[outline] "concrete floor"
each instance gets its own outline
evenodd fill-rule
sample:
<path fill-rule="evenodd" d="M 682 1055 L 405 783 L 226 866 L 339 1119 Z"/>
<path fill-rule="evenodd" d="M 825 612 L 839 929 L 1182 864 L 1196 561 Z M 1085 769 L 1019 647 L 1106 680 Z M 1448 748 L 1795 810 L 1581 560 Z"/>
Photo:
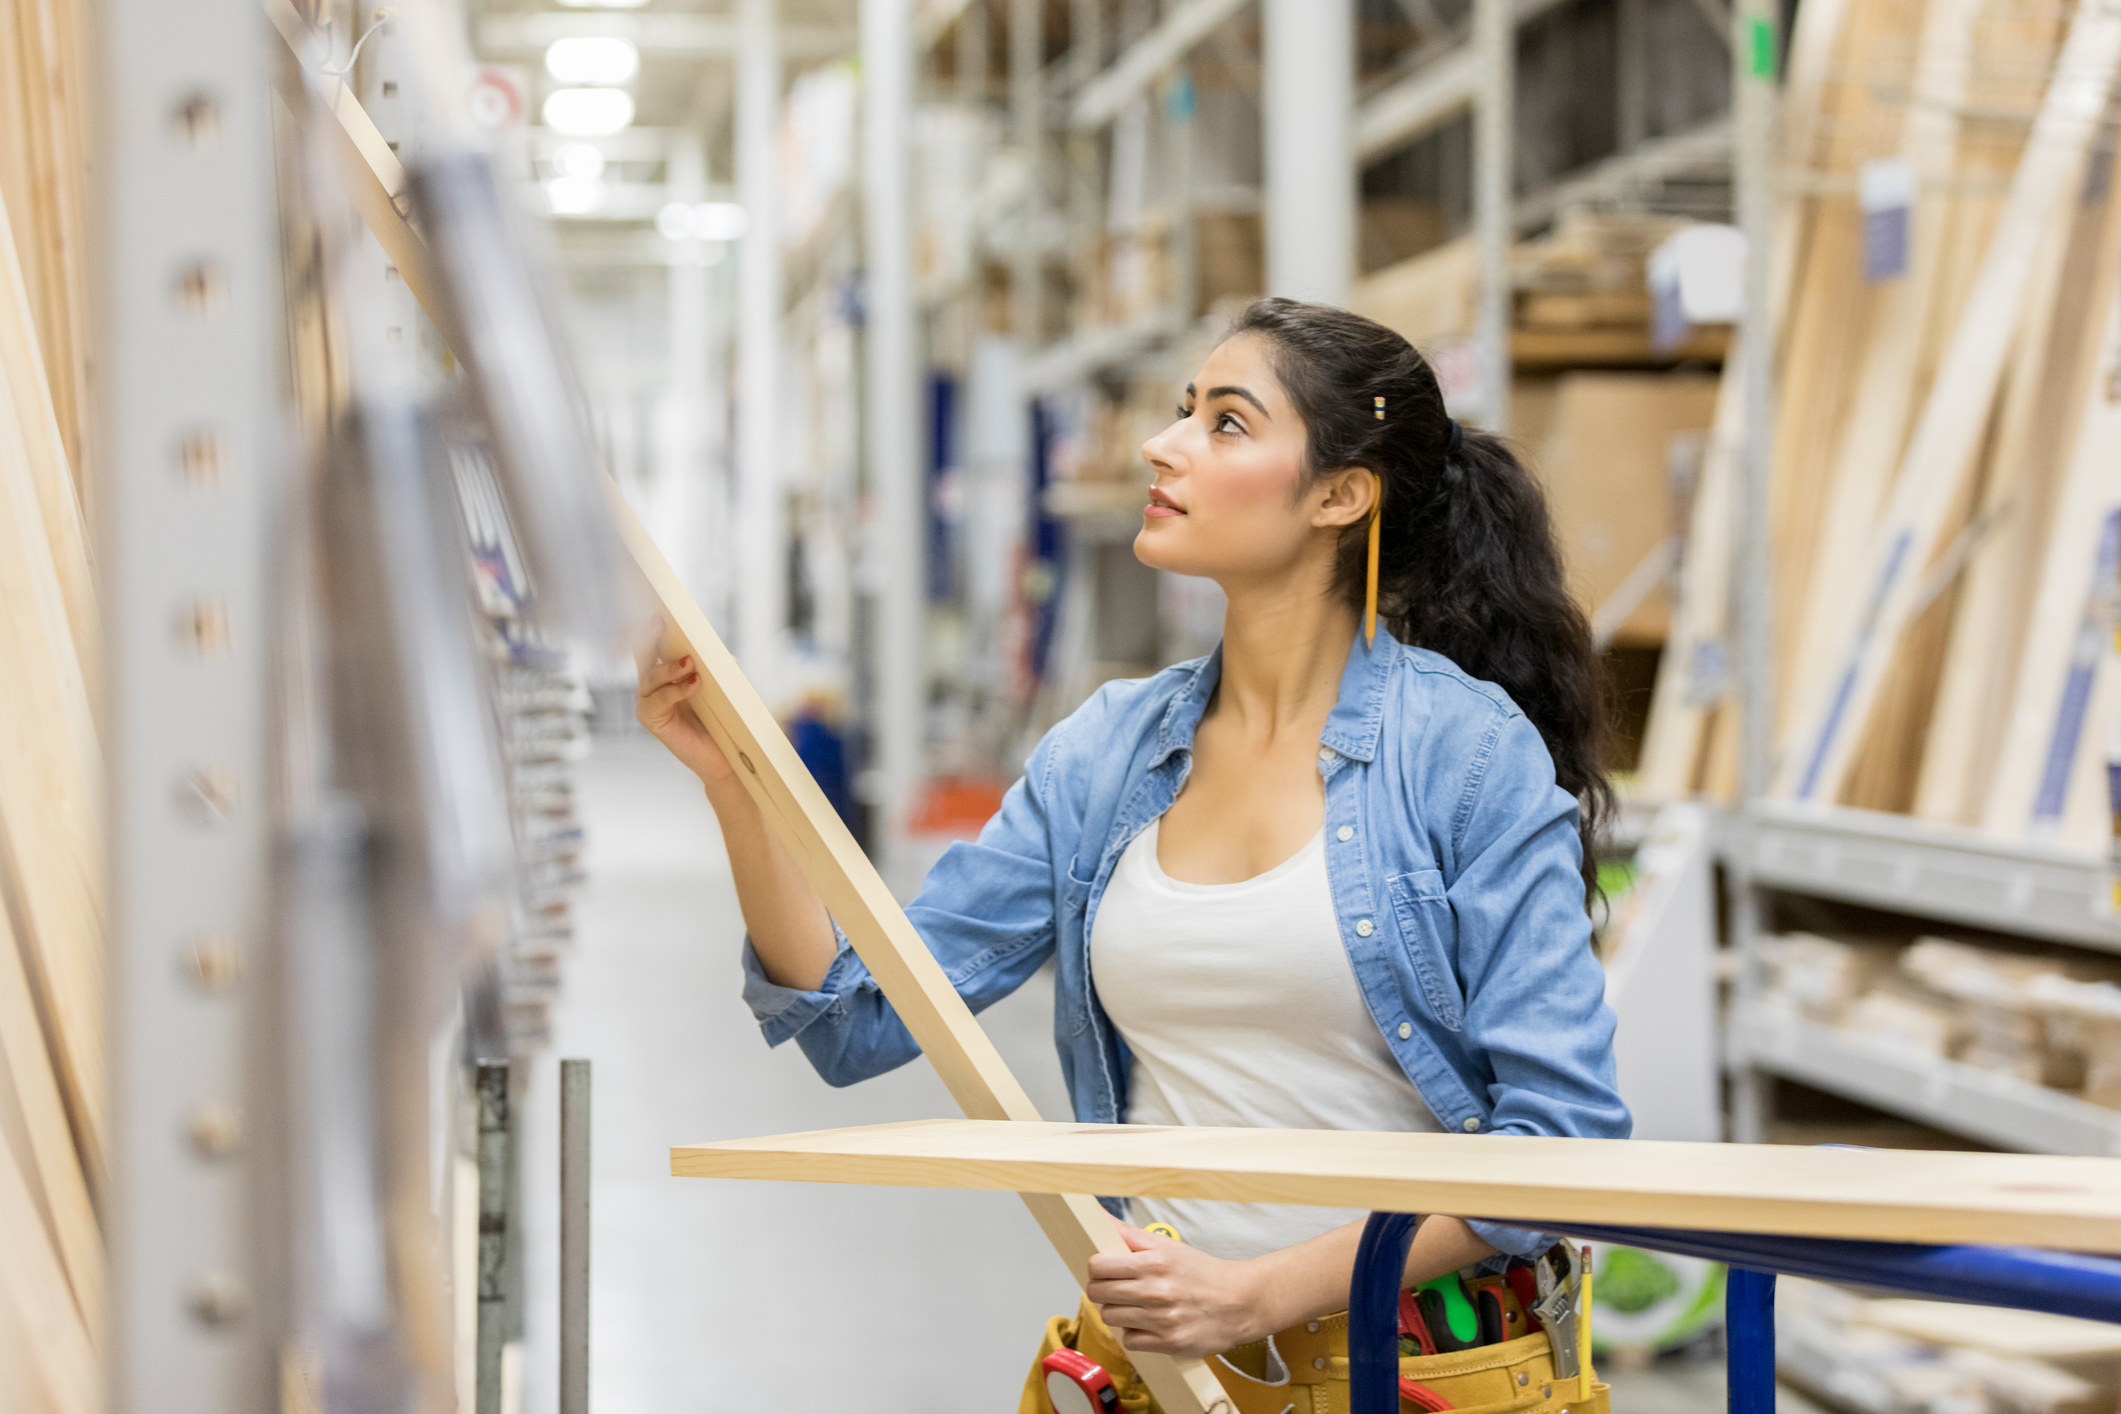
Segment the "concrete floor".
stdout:
<path fill-rule="evenodd" d="M 941 1083 L 920 1063 L 844 1092 L 825 1087 L 793 1044 L 769 1051 L 739 997 L 740 920 L 710 811 L 695 782 L 649 741 L 602 739 L 581 772 L 590 874 L 551 1049 L 537 1059 L 520 1124 L 525 1150 L 528 1327 L 522 1375 L 522 1414 L 555 1414 L 557 1058 L 594 1061 L 592 1408 L 599 1414 L 998 1414 L 1012 1410 L 1046 1317 L 1074 1309 L 1076 1289 L 1016 1200 L 1008 1195 L 671 1179 L 667 1147 L 692 1140 L 955 1114 Z M 1046 1114 L 1067 1113 L 1050 1035 L 1051 987 L 1043 975 L 982 1020 Z M 1724 1406 L 1719 1366 L 1667 1363 L 1616 1380 L 1616 1414 L 1704 1414 Z"/>

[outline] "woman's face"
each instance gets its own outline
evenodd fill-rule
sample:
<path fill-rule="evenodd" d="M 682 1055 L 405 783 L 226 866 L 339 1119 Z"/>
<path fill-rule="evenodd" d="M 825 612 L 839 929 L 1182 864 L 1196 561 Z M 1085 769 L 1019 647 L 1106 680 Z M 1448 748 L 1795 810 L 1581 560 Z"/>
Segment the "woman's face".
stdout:
<path fill-rule="evenodd" d="M 1309 559 L 1330 565 L 1338 531 L 1368 513 L 1371 477 L 1361 473 L 1321 476 L 1300 494 L 1307 429 L 1272 370 L 1263 340 L 1243 333 L 1217 346 L 1187 389 L 1175 423 L 1143 444 L 1142 452 L 1155 477 L 1134 548 L 1142 563 L 1172 572 L 1226 581 L 1279 578 Z"/>

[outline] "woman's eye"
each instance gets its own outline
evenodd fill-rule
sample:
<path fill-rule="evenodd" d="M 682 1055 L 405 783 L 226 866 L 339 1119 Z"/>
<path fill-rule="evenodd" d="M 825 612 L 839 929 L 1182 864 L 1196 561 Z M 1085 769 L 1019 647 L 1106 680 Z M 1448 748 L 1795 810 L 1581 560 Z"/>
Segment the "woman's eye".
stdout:
<path fill-rule="evenodd" d="M 1181 404 L 1176 407 L 1175 411 L 1177 419 L 1182 421 L 1191 417 L 1193 413 L 1191 409 Z"/>
<path fill-rule="evenodd" d="M 1217 419 L 1215 430 L 1219 432 L 1243 432 L 1243 425 L 1233 414 L 1225 412 Z"/>

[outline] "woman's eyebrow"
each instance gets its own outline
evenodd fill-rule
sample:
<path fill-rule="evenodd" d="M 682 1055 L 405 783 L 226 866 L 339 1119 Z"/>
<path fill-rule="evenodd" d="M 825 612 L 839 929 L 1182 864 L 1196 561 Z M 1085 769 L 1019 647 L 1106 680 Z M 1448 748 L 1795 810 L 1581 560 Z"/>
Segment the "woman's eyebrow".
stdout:
<path fill-rule="evenodd" d="M 1247 389 L 1237 386 L 1224 385 L 1212 388 L 1208 392 L 1208 398 L 1212 399 L 1227 395 L 1239 397 L 1252 404 L 1263 416 L 1271 420 L 1271 416 L 1259 399 Z"/>

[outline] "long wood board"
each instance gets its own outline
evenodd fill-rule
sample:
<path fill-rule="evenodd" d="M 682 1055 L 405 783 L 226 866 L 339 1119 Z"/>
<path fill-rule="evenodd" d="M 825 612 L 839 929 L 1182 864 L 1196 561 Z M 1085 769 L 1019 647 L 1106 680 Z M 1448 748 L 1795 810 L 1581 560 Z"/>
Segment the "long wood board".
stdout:
<path fill-rule="evenodd" d="M 824 903 L 960 1106 L 975 1119 L 1037 1123 L 1038 1111 L 801 761 L 788 739 L 613 483 L 607 483 L 615 521 L 662 609 L 665 632 L 660 649 L 667 660 L 690 653 L 702 671 L 690 703 L 724 752 L 740 766 L 740 779 Z M 1087 1261 L 1093 1253 L 1125 1250 L 1109 1217 L 1092 1197 L 1026 1191 L 1024 1200 L 1080 1284 L 1088 1282 Z M 1142 1356 L 1135 1363 L 1165 1409 L 1179 1411 L 1196 1404 L 1213 1412 L 1225 1397 L 1205 1363 Z"/>
<path fill-rule="evenodd" d="M 2121 53 L 2121 12 L 2085 5 L 2075 15 L 1995 230 L 1897 473 L 1893 495 L 1866 557 L 1864 595 L 1827 651 L 1832 666 L 1808 701 L 1798 705 L 1793 749 L 1786 753 L 1779 789 L 1800 799 L 1827 801 L 1836 796 L 1903 630 L 1918 609 L 1919 581 L 1976 455 L 2003 368 L 2041 234 L 2064 202 L 2097 128 Z"/>
<path fill-rule="evenodd" d="M 975 1117 L 1024 1122 L 1038 1120 L 1034 1106 L 795 753 L 785 735 L 616 487 L 606 479 L 612 515 L 663 612 L 666 654 L 692 653 L 703 671 L 691 703 L 723 749 L 743 766 L 744 785 L 827 906 L 958 1103 Z M 395 204 L 405 180 L 361 135 L 375 129 L 343 84 L 329 98 L 345 139 L 341 146 L 355 205 L 447 342 L 461 354 L 465 347 L 447 313 L 425 244 Z M 1088 1195 L 1025 1193 L 1025 1203 L 1079 1283 L 1086 1283 L 1090 1255 L 1125 1251 L 1109 1215 Z M 1145 1354 L 1136 1357 L 1135 1366 L 1167 1414 L 1230 1414 L 1230 1401 L 1205 1362 Z M 307 35 L 283 0 L 266 4 L 290 49 L 299 56 Z"/>
<path fill-rule="evenodd" d="M 2121 1159 L 1550 1137 L 937 1120 L 722 1141 L 672 1148 L 673 1176 L 1005 1190 L 1085 1189 L 1116 1194 L 1452 1214 L 1563 1228 L 1574 1222 L 1928 1243 L 1977 1243 L 2121 1253 Z"/>

